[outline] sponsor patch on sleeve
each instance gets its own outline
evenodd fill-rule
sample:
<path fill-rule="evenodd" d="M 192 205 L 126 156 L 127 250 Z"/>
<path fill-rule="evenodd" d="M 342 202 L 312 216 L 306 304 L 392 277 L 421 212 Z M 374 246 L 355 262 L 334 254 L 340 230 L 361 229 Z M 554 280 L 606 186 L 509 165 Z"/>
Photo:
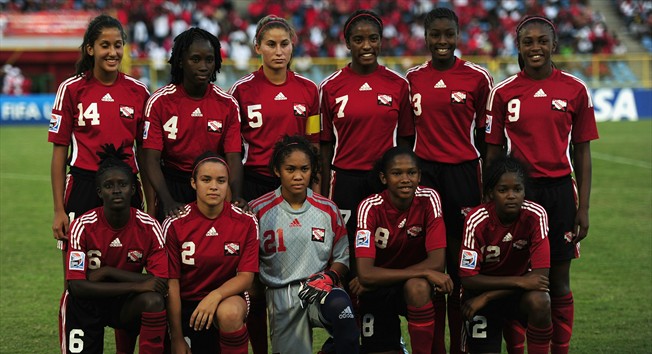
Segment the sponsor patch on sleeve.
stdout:
<path fill-rule="evenodd" d="M 477 265 L 477 260 L 478 256 L 476 251 L 470 250 L 464 250 L 463 249 L 462 254 L 460 261 L 460 268 L 469 269 L 475 269 Z"/>
<path fill-rule="evenodd" d="M 370 240 L 371 232 L 368 230 L 358 230 L 356 234 L 356 248 L 359 248 L 363 247 L 368 248 L 370 247 Z"/>
<path fill-rule="evenodd" d="M 69 258 L 69 270 L 71 270 L 84 271 L 85 265 L 85 258 L 86 256 L 84 252 L 78 251 L 71 251 Z"/>
<path fill-rule="evenodd" d="M 56 133 L 59 131 L 61 122 L 62 116 L 57 114 L 51 114 L 51 118 L 49 126 L 49 132 Z"/>
<path fill-rule="evenodd" d="M 148 131 L 150 126 L 150 122 L 149 121 L 145 121 L 144 124 L 143 135 L 143 139 L 147 139 L 148 135 Z"/>
<path fill-rule="evenodd" d="M 486 115 L 485 124 L 485 131 L 487 134 L 491 133 L 492 120 L 492 116 L 488 114 Z"/>

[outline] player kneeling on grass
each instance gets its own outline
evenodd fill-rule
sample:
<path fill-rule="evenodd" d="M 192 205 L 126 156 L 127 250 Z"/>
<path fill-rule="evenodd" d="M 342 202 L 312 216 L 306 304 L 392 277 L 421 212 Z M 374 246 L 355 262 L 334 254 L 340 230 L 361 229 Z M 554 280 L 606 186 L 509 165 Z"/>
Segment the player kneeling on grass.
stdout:
<path fill-rule="evenodd" d="M 162 353 L 166 330 L 165 297 L 167 293 L 168 261 L 164 246 L 161 227 L 155 219 L 137 209 L 130 207 L 131 196 L 137 191 L 132 168 L 124 161 L 129 155 L 109 144 L 103 146 L 104 152 L 98 153 L 101 160 L 96 176 L 97 192 L 103 202 L 103 206 L 93 209 L 74 220 L 70 227 L 69 244 L 67 255 L 66 279 L 69 284 L 61 303 L 60 320 L 61 347 L 62 353 L 103 353 L 104 333 L 105 326 L 126 330 L 135 336 L 139 334 L 139 353 Z M 142 273 L 144 267 L 148 274 Z"/>
<path fill-rule="evenodd" d="M 523 325 L 527 324 L 527 351 L 531 354 L 549 352 L 553 329 L 551 319 L 549 288 L 550 249 L 548 239 L 548 221 L 544 207 L 524 199 L 525 191 L 526 172 L 522 164 L 513 158 L 507 157 L 495 161 L 485 176 L 485 195 L 489 201 L 469 212 L 466 218 L 464 236 L 460 256 L 460 274 L 463 290 L 462 311 L 466 321 L 466 343 L 471 353 L 500 353 L 503 329 L 509 329 L 505 336 L 509 352 L 523 353 Z"/>
<path fill-rule="evenodd" d="M 318 156 L 314 147 L 302 136 L 286 136 L 275 144 L 270 165 L 271 171 L 280 178 L 281 186 L 251 202 L 251 207 L 259 219 L 260 231 L 260 280 L 267 287 L 266 296 L 273 353 L 300 354 L 312 352 L 312 327 L 324 327 L 334 339 L 335 349 L 338 354 L 354 354 L 359 352 L 359 335 L 350 298 L 340 285 L 340 278 L 345 276 L 348 271 L 349 252 L 345 225 L 338 208 L 332 201 L 313 192 L 308 186 L 316 182 L 318 170 Z"/>
<path fill-rule="evenodd" d="M 181 215 L 167 218 L 163 225 L 170 262 L 170 271 L 168 307 L 172 353 L 201 353 L 247 354 L 248 336 L 247 329 L 244 323 L 249 305 L 248 296 L 245 291 L 252 286 L 254 273 L 258 271 L 258 230 L 255 218 L 226 200 L 229 187 L 229 170 L 226 161 L 213 152 L 206 152 L 194 160 L 190 183 L 197 196 L 197 200 L 185 206 Z"/>
<path fill-rule="evenodd" d="M 359 298 L 363 353 L 402 353 L 399 315 L 406 316 L 413 354 L 431 353 L 434 335 L 435 312 L 432 301 L 436 289 L 444 293 L 451 293 L 454 284 L 448 275 L 444 274 L 446 235 L 439 195 L 435 190 L 419 186 L 421 173 L 416 155 L 410 148 L 394 147 L 386 151 L 376 166 L 380 180 L 387 188 L 383 193 L 372 195 L 359 204 L 357 232 L 355 241 L 358 277 L 350 281 L 350 288 Z"/>

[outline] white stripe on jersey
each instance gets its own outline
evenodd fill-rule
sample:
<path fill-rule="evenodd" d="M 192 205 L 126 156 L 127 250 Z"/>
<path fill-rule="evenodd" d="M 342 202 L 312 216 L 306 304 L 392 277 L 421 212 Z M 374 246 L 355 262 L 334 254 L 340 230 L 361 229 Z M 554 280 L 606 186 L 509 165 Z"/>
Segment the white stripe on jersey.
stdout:
<path fill-rule="evenodd" d="M 308 78 L 300 75 L 296 73 L 294 73 L 294 76 L 299 79 L 304 80 L 307 82 L 308 82 L 315 86 L 314 87 L 318 89 L 318 88 L 317 84 Z"/>
<path fill-rule="evenodd" d="M 56 110 L 60 111 L 62 108 L 63 103 L 66 91 L 67 91 L 68 86 L 78 81 L 83 79 L 83 77 L 81 76 L 75 76 L 68 79 L 61 83 L 57 91 L 57 92 L 53 106 L 53 109 Z"/>
<path fill-rule="evenodd" d="M 160 247 L 164 249 L 165 242 L 165 238 L 162 231 L 160 224 L 153 218 L 149 215 L 137 209 L 136 214 L 136 218 L 144 224 L 152 226 L 152 230 L 156 236 Z"/>
<path fill-rule="evenodd" d="M 251 73 L 247 75 L 236 81 L 228 91 L 228 93 L 232 96 L 235 91 L 237 87 L 238 86 L 246 82 L 253 80 L 254 76 L 255 77 L 254 73 Z"/>
<path fill-rule="evenodd" d="M 463 246 L 470 249 L 474 249 L 475 237 L 475 229 L 481 222 L 490 217 L 488 212 L 485 208 L 481 208 L 469 216 L 466 222 L 464 235 L 463 238 Z"/>
<path fill-rule="evenodd" d="M 522 205 L 522 209 L 532 211 L 539 219 L 539 225 L 541 233 L 541 238 L 546 238 L 548 234 L 548 219 L 547 214 L 544 208 L 540 205 L 536 203 L 529 201 L 525 200 Z"/>
<path fill-rule="evenodd" d="M 562 71 L 559 72 L 563 73 L 561 74 L 567 76 L 573 79 L 581 84 L 586 92 L 588 100 L 588 108 L 594 107 L 593 106 L 591 95 L 589 90 L 586 84 L 579 78 L 569 73 Z"/>
<path fill-rule="evenodd" d="M 144 114 L 146 118 L 149 118 L 150 112 L 153 105 L 157 99 L 165 95 L 171 94 L 175 92 L 176 92 L 176 85 L 172 84 L 169 84 L 163 87 L 162 87 L 152 94 L 148 100 L 147 100 Z"/>
<path fill-rule="evenodd" d="M 169 227 L 175 221 L 183 218 L 189 215 L 191 209 L 190 208 L 190 204 L 189 206 L 188 204 L 183 207 L 184 211 L 179 216 L 175 216 L 167 217 L 164 221 L 162 227 L 163 235 L 163 239 L 166 240 Z"/>
<path fill-rule="evenodd" d="M 60 309 L 60 316 L 61 320 L 60 327 L 60 336 L 61 336 L 60 340 L 62 353 L 67 353 L 67 339 L 66 322 L 67 307 L 69 299 L 69 293 L 67 289 L 64 293 Z"/>
<path fill-rule="evenodd" d="M 257 241 L 259 238 L 259 227 L 257 218 L 253 215 L 249 213 L 245 213 L 243 210 L 236 206 L 232 204 L 231 205 L 231 209 L 238 214 L 243 215 L 249 217 L 253 220 L 255 227 L 255 232 Z"/>
<path fill-rule="evenodd" d="M 473 70 L 477 71 L 484 75 L 486 79 L 490 89 L 493 87 L 493 78 L 489 72 L 488 71 L 488 70 L 481 66 L 471 62 L 467 61 L 463 64 Z"/>
<path fill-rule="evenodd" d="M 426 61 L 426 62 L 417 66 L 411 68 L 407 70 L 406 75 L 406 77 L 411 73 L 428 67 L 428 61 Z"/>
<path fill-rule="evenodd" d="M 251 209 L 255 209 L 263 206 L 263 205 L 268 203 L 277 197 L 276 194 L 276 190 L 269 192 L 258 198 L 250 202 L 249 203 L 249 207 L 250 205 Z"/>
<path fill-rule="evenodd" d="M 71 139 L 72 151 L 70 159 L 70 166 L 75 166 L 75 163 L 78 156 L 78 150 L 79 152 L 78 144 L 75 133 L 75 132 L 74 128 L 71 134 Z"/>
<path fill-rule="evenodd" d="M 233 96 L 225 92 L 220 88 L 216 85 L 212 84 L 211 83 L 213 91 L 220 96 L 224 97 L 225 98 L 230 99 L 235 106 L 237 111 L 237 119 L 239 123 L 241 122 L 239 105 L 237 101 Z"/>
<path fill-rule="evenodd" d="M 367 220 L 370 209 L 374 206 L 381 205 L 383 204 L 384 200 L 380 194 L 376 194 L 366 199 L 361 202 L 358 208 L 358 223 L 357 227 L 361 229 L 368 229 Z"/>
<path fill-rule="evenodd" d="M 515 80 L 517 77 L 517 75 L 512 75 L 514 76 L 509 77 L 498 84 L 491 89 L 487 102 L 486 110 L 491 112 L 494 99 L 496 92 L 504 86 Z"/>
<path fill-rule="evenodd" d="M 334 79 L 338 76 L 343 72 L 343 68 L 339 70 L 330 75 L 321 82 L 318 87 L 319 102 L 320 108 L 320 124 L 322 128 L 322 130 L 324 125 L 323 121 L 323 117 L 321 112 L 321 108 L 323 96 L 323 89 L 326 84 L 330 81 Z"/>
<path fill-rule="evenodd" d="M 431 204 L 434 213 L 434 217 L 441 217 L 442 215 L 441 202 L 439 194 L 433 189 L 425 187 L 417 187 L 415 194 L 415 196 L 423 197 L 427 197 Z"/>
<path fill-rule="evenodd" d="M 91 224 L 98 221 L 97 211 L 93 211 L 93 212 L 86 214 L 79 218 L 75 219 L 70 232 L 70 246 L 74 249 L 80 249 L 80 238 L 85 228 L 85 224 Z"/>
<path fill-rule="evenodd" d="M 142 82 L 130 76 L 125 74 L 124 76 L 127 80 L 131 81 L 136 84 L 144 88 L 148 95 L 150 94 L 148 87 Z"/>
<path fill-rule="evenodd" d="M 408 84 L 409 87 L 409 83 L 407 79 L 401 74 L 387 67 L 384 68 L 389 72 L 394 74 L 398 77 L 400 78 Z"/>

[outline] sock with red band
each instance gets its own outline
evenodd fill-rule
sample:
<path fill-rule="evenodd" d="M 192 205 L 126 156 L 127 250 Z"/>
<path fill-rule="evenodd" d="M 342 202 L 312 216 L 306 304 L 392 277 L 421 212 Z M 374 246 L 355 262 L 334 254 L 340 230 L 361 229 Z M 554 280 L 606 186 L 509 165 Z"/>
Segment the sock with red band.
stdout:
<path fill-rule="evenodd" d="M 167 325 L 166 310 L 158 312 L 143 312 L 141 316 L 141 324 L 139 342 L 139 354 L 156 354 L 163 353 L 164 349 L 164 340 L 167 330 Z"/>
<path fill-rule="evenodd" d="M 553 325 L 553 329 L 551 351 L 552 354 L 567 354 L 569 351 L 569 346 L 572 334 L 572 330 L 574 318 L 574 304 L 572 292 L 563 296 L 557 297 L 551 297 L 551 312 Z"/>
<path fill-rule="evenodd" d="M 414 354 L 431 353 L 432 344 L 434 336 L 435 318 L 435 311 L 432 302 L 427 302 L 427 304 L 421 307 L 407 306 L 407 313 L 408 331 L 410 335 L 411 346 Z"/>
<path fill-rule="evenodd" d="M 505 323 L 503 330 L 503 334 L 506 344 L 506 349 L 509 354 L 524 354 L 525 350 L 525 346 L 526 330 L 524 326 L 517 320 L 512 320 Z"/>
<path fill-rule="evenodd" d="M 247 327 L 243 326 L 242 328 L 233 332 L 225 332 L 220 330 L 220 342 L 221 354 L 248 354 L 248 345 L 249 337 Z"/>
<path fill-rule="evenodd" d="M 552 324 L 546 328 L 538 328 L 528 323 L 527 334 L 527 346 L 528 354 L 548 354 L 550 349 L 550 344 L 552 336 L 553 330 Z"/>

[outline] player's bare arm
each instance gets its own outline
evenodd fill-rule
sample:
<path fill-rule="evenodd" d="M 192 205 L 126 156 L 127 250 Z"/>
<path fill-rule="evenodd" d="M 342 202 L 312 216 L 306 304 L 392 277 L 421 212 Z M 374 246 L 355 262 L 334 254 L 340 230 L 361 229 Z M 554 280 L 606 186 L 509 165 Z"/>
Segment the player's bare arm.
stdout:
<path fill-rule="evenodd" d="M 589 224 L 589 202 L 591 189 L 592 171 L 592 167 L 590 146 L 590 142 L 579 143 L 574 145 L 574 164 L 576 179 L 578 184 L 579 204 L 575 219 L 574 236 L 574 242 L 578 242 L 585 238 L 588 234 Z"/>

